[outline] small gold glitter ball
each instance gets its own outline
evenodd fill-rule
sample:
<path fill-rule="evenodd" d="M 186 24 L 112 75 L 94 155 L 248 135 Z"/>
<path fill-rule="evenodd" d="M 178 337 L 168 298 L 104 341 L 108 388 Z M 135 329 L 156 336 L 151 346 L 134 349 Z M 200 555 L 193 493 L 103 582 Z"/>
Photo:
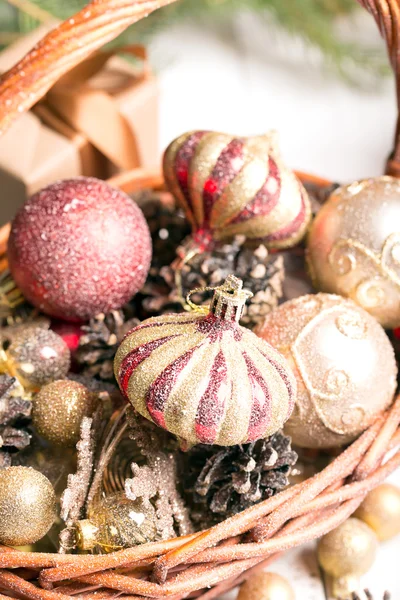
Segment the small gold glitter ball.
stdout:
<path fill-rule="evenodd" d="M 29 327 L 20 331 L 13 337 L 10 345 L 5 352 L 5 368 L 12 376 L 16 377 L 25 388 L 33 391 L 52 381 L 65 377 L 70 367 L 70 352 L 64 340 L 52 330 L 39 327 Z"/>
<path fill-rule="evenodd" d="M 338 296 L 320 293 L 315 295 L 306 295 L 287 302 L 269 314 L 264 321 L 254 331 L 278 350 L 291 364 L 297 379 L 297 397 L 294 411 L 285 425 L 285 432 L 291 436 L 294 444 L 309 448 L 329 448 L 341 446 L 352 441 L 373 422 L 377 415 L 391 405 L 395 391 L 397 370 L 393 349 L 383 329 L 376 320 L 352 301 Z"/>
<path fill-rule="evenodd" d="M 80 383 L 68 380 L 59 380 L 44 386 L 33 399 L 32 410 L 32 421 L 38 433 L 45 439 L 57 445 L 68 446 L 73 446 L 78 442 L 80 434 L 80 425 L 83 417 L 91 415 L 95 407 L 97 396 Z"/>
<path fill-rule="evenodd" d="M 258 573 L 248 579 L 240 588 L 237 600 L 295 600 L 295 594 L 292 587 L 286 579 L 279 575 L 274 573 Z"/>
<path fill-rule="evenodd" d="M 372 490 L 367 496 L 355 514 L 355 516 L 363 521 L 373 529 L 378 537 L 381 541 L 387 540 L 400 534 L 400 489 L 392 484 L 385 483 Z"/>
<path fill-rule="evenodd" d="M 371 314 L 386 328 L 400 327 L 400 182 L 397 178 L 382 176 L 352 183 L 335 190 L 317 215 L 310 229 L 307 253 L 310 273 L 318 290 L 335 293 L 351 298 Z"/>
<path fill-rule="evenodd" d="M 356 518 L 349 518 L 338 527 L 321 538 L 318 544 L 318 559 L 321 566 L 326 573 L 337 579 L 345 577 L 360 576 L 368 571 L 374 562 L 378 546 L 378 540 L 375 534 L 371 528 L 363 522 Z"/>
<path fill-rule="evenodd" d="M 41 473 L 31 468 L 19 466 L 0 469 L 0 543 L 9 546 L 20 546 L 33 543 L 40 539 L 48 532 L 56 517 L 56 497 L 50 481 Z"/>

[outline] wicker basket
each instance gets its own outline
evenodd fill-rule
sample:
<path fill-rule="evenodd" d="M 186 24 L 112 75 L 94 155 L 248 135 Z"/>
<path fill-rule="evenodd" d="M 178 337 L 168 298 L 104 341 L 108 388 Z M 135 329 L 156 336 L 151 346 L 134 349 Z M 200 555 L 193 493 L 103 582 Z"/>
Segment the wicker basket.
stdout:
<path fill-rule="evenodd" d="M 105 555 L 67 555 L 21 552 L 0 546 L 0 599 L 10 598 L 1 593 L 34 600 L 61 600 L 69 598 L 96 599 L 119 597 L 139 600 L 168 597 L 172 599 L 195 598 L 209 600 L 236 586 L 256 570 L 263 568 L 288 549 L 321 536 L 339 524 L 355 511 L 367 492 L 380 483 L 400 465 L 400 396 L 390 410 L 376 420 L 374 424 L 326 468 L 312 478 L 289 488 L 277 495 L 256 505 L 205 531 L 188 536 L 144 545 Z M 3 76 L 0 82 L 0 130 L 4 130 L 20 113 L 28 109 L 45 94 L 57 79 L 93 51 L 123 31 L 127 26 L 173 0 L 94 0 L 85 9 L 50 33 L 18 64 Z M 396 77 L 398 101 L 400 97 L 400 0 L 358 0 L 373 16 L 387 42 L 389 55 Z M 162 188 L 163 182 L 159 173 L 150 173 L 139 169 L 116 177 L 111 182 L 130 192 L 147 187 Z M 394 150 L 387 163 L 387 172 L 400 177 L 400 127 L 398 123 L 395 138 Z M 9 225 L 0 230 L 0 270 L 4 270 Z M 302 180 L 317 186 L 323 186 L 330 182 L 299 173 Z"/>

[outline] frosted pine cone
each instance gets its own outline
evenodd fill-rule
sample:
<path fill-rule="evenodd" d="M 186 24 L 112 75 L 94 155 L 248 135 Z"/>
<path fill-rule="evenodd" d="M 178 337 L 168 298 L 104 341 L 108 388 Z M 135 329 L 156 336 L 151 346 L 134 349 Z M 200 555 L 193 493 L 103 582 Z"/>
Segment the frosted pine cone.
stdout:
<path fill-rule="evenodd" d="M 31 408 L 31 402 L 21 397 L 15 379 L 5 374 L 0 375 L 0 468 L 11 465 L 11 454 L 16 452 L 25 448 L 30 444 L 31 436 L 27 428 L 30 422 Z"/>
<path fill-rule="evenodd" d="M 105 315 L 102 313 L 91 319 L 87 325 L 82 326 L 83 335 L 80 338 L 78 347 L 74 354 L 74 358 L 80 368 L 80 373 L 92 377 L 97 377 L 104 380 L 113 380 L 113 362 L 116 351 L 122 339 L 127 332 L 140 322 L 136 319 L 128 319 L 127 311 L 121 310 L 115 310 Z"/>
<path fill-rule="evenodd" d="M 279 492 L 287 486 L 289 473 L 298 456 L 291 448 L 290 438 L 278 432 L 268 439 L 258 441 L 253 443 L 223 448 L 216 446 L 199 445 L 195 447 L 184 456 L 183 484 L 186 491 L 188 504 L 192 507 L 191 518 L 200 525 L 215 523 L 235 514 Z"/>
<path fill-rule="evenodd" d="M 252 327 L 257 323 L 276 306 L 283 293 L 282 288 L 284 277 L 284 264 L 282 254 L 269 255 L 266 246 L 248 247 L 243 244 L 244 240 L 238 237 L 229 244 L 220 244 L 210 252 L 206 252 L 196 255 L 187 263 L 183 267 L 181 275 L 182 281 L 182 290 L 177 289 L 175 278 L 175 265 L 165 266 L 158 271 L 158 276 L 163 279 L 164 285 L 152 283 L 152 271 L 145 287 L 148 297 L 143 299 L 143 308 L 148 312 L 182 312 L 182 300 L 192 289 L 200 287 L 215 287 L 221 285 L 228 275 L 233 273 L 243 281 L 244 287 L 251 289 L 254 295 L 247 304 L 244 314 L 241 320 L 242 324 Z M 199 304 L 209 301 L 199 294 L 194 294 L 192 300 Z"/>

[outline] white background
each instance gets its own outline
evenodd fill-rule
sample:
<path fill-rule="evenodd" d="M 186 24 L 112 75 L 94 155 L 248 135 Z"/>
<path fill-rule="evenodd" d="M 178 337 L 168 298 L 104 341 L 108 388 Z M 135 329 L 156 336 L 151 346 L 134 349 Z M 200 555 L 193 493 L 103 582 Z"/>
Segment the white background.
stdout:
<path fill-rule="evenodd" d="M 394 87 L 391 79 L 369 82 L 368 89 L 351 87 L 323 67 L 319 58 L 300 43 L 272 29 L 268 29 L 247 14 L 227 23 L 224 32 L 204 23 L 178 25 L 166 33 L 159 34 L 151 45 L 151 57 L 158 70 L 161 88 L 161 130 L 160 151 L 178 134 L 191 129 L 211 129 L 244 135 L 257 134 L 273 129 L 278 129 L 283 155 L 292 167 L 343 182 L 382 173 L 385 159 L 390 150 L 396 117 Z M 325 600 L 325 595 L 316 562 L 314 545 L 291 552 L 272 568 L 287 577 L 294 583 L 297 600 Z M 381 546 L 376 564 L 364 581 L 376 595 L 374 600 L 381 600 L 384 589 L 391 590 L 393 600 L 400 600 L 400 579 L 398 571 L 400 539 L 396 539 Z M 369 16 L 363 16 L 343 25 L 343 30 L 378 44 L 375 26 Z M 394 479 L 400 486 L 400 473 Z"/>

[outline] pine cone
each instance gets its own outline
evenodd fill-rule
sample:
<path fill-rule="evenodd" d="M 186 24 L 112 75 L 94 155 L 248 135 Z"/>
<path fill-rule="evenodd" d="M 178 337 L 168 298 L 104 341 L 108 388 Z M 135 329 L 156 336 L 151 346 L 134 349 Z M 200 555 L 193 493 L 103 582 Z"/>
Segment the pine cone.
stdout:
<path fill-rule="evenodd" d="M 170 312 L 182 312 L 183 308 L 174 290 L 175 283 L 173 273 L 170 273 L 169 265 L 176 259 L 176 249 L 190 233 L 190 226 L 181 210 L 176 208 L 172 197 L 168 194 L 143 193 L 135 199 L 140 205 L 147 220 L 152 238 L 153 254 L 149 274 L 142 290 L 133 300 L 138 318 L 142 320 L 152 315 Z M 163 273 L 166 268 L 168 273 Z"/>
<path fill-rule="evenodd" d="M 356 593 L 354 592 L 349 600 L 374 600 L 374 598 L 371 592 L 367 589 L 365 589 L 362 594 Z M 390 600 L 391 596 L 388 591 L 385 591 L 382 600 Z"/>
<path fill-rule="evenodd" d="M 243 239 L 238 236 L 231 243 L 218 245 L 212 252 L 205 252 L 197 255 L 184 265 L 182 271 L 182 296 L 180 296 L 175 281 L 175 270 L 173 265 L 160 267 L 157 276 L 162 278 L 164 285 L 153 283 L 150 278 L 145 287 L 148 297 L 143 300 L 143 308 L 148 312 L 182 312 L 181 297 L 185 298 L 189 291 L 198 287 L 215 287 L 222 284 L 228 275 L 232 273 L 243 280 L 244 286 L 250 289 L 254 295 L 247 304 L 241 323 L 252 328 L 257 323 L 276 306 L 283 293 L 282 288 L 284 277 L 284 264 L 282 254 L 269 255 L 265 246 L 261 245 L 255 248 L 245 246 Z M 203 303 L 205 298 L 198 294 L 194 294 L 191 299 L 196 303 Z"/>
<path fill-rule="evenodd" d="M 78 347 L 74 354 L 74 359 L 81 368 L 80 373 L 92 377 L 97 377 L 103 380 L 113 380 L 113 360 L 119 344 L 126 333 L 140 322 L 136 319 L 127 317 L 131 309 L 127 308 L 126 310 L 115 310 L 106 315 L 102 313 L 91 319 L 87 325 L 82 326 L 83 335 L 81 336 Z"/>
<path fill-rule="evenodd" d="M 192 508 L 191 518 L 200 525 L 211 525 L 237 513 L 279 492 L 287 486 L 289 473 L 298 456 L 291 448 L 290 438 L 279 432 L 265 440 L 261 440 L 248 444 L 225 447 L 201 445 L 195 447 L 183 456 L 182 480 L 188 503 Z"/>
<path fill-rule="evenodd" d="M 135 314 L 141 320 L 155 314 L 162 314 L 183 311 L 182 298 L 186 297 L 187 293 L 196 287 L 217 286 L 223 283 L 227 275 L 233 273 L 244 281 L 244 286 L 250 288 L 254 295 L 248 305 L 242 324 L 253 326 L 275 307 L 282 295 L 282 284 L 284 277 L 284 269 L 283 256 L 279 254 L 269 255 L 267 250 L 262 244 L 257 247 L 244 246 L 244 236 L 238 236 L 229 244 L 220 244 L 211 252 L 207 252 L 197 255 L 184 265 L 182 273 L 182 297 L 176 287 L 174 263 L 177 257 L 177 248 L 183 244 L 190 232 L 190 227 L 182 211 L 176 208 L 170 195 L 161 193 L 141 194 L 137 199 L 141 206 L 150 228 L 153 246 L 153 257 L 149 275 L 142 291 L 131 301 L 135 308 Z M 204 297 L 194 296 L 193 301 L 200 303 L 204 301 Z"/>
<path fill-rule="evenodd" d="M 11 458 L 10 454 L 25 448 L 30 444 L 31 436 L 28 430 L 26 429 L 30 422 L 31 408 L 31 402 L 23 398 L 19 395 L 19 388 L 15 379 L 5 374 L 0 375 L 0 468 L 11 465 Z"/>
<path fill-rule="evenodd" d="M 153 193 L 145 192 L 140 194 L 136 199 L 140 205 L 148 224 L 152 238 L 153 253 L 152 266 L 158 269 L 165 265 L 169 265 L 176 257 L 176 249 L 190 233 L 191 229 L 189 224 L 185 217 L 183 211 L 176 207 L 172 197 L 168 194 L 164 193 Z"/>

